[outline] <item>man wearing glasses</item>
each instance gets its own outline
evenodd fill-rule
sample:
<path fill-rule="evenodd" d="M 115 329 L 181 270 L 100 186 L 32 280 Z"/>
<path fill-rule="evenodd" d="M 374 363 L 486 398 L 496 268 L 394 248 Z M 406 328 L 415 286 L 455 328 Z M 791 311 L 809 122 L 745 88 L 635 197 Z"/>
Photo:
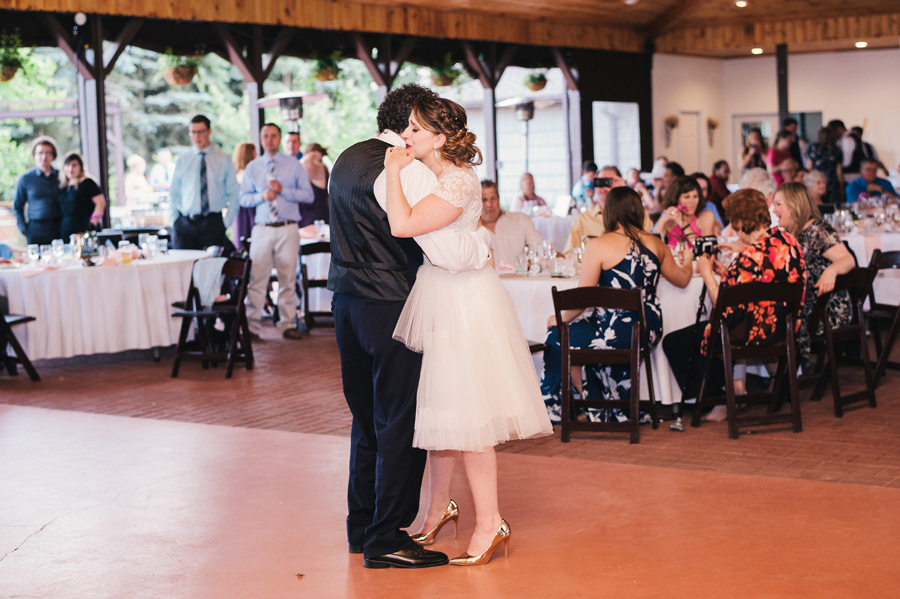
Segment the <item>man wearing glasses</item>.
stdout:
<path fill-rule="evenodd" d="M 52 240 L 59 238 L 62 215 L 58 201 L 60 191 L 58 171 L 51 166 L 58 154 L 56 142 L 51 137 L 41 136 L 34 140 L 30 148 L 36 165 L 18 179 L 14 201 L 14 209 L 19 230 L 25 235 L 28 244 L 50 244 Z"/>
<path fill-rule="evenodd" d="M 173 232 L 173 247 L 177 249 L 203 249 L 212 245 L 223 246 L 228 253 L 235 248 L 226 235 L 226 229 L 232 225 L 238 210 L 238 195 L 239 189 L 233 164 L 229 156 L 210 144 L 211 126 L 209 119 L 201 114 L 190 119 L 189 132 L 193 147 L 178 157 L 169 190 L 169 209 Z"/>

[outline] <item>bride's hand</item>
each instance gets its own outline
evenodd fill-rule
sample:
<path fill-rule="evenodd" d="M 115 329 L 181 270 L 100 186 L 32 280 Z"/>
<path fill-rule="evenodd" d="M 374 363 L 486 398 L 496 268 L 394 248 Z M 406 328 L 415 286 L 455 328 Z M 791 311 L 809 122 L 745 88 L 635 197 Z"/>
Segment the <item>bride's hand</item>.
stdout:
<path fill-rule="evenodd" d="M 391 147 L 386 150 L 384 164 L 385 168 L 396 166 L 399 170 L 410 164 L 413 161 L 414 157 L 410 149 L 397 147 Z"/>

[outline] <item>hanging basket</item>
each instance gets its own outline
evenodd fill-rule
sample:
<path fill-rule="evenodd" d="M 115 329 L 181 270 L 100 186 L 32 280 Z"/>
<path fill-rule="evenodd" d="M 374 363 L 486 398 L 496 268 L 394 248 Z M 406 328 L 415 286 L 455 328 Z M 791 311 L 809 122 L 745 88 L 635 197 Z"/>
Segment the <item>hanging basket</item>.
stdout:
<path fill-rule="evenodd" d="M 17 72 L 19 67 L 15 66 L 3 66 L 0 70 L 0 82 L 8 82 L 14 77 Z"/>
<path fill-rule="evenodd" d="M 190 66 L 181 66 L 177 67 L 170 67 L 165 69 L 163 75 L 165 80 L 169 85 L 176 86 L 184 86 L 190 84 L 197 72 L 197 68 Z"/>
<path fill-rule="evenodd" d="M 525 84 L 530 90 L 536 92 L 542 90 L 547 84 L 547 79 L 538 79 L 536 80 L 527 81 Z"/>
<path fill-rule="evenodd" d="M 315 76 L 316 79 L 323 82 L 332 81 L 336 79 L 339 71 L 323 68 L 318 70 Z"/>
<path fill-rule="evenodd" d="M 456 78 L 451 76 L 445 75 L 432 75 L 431 80 L 433 84 L 439 87 L 445 87 L 449 86 L 453 84 Z"/>

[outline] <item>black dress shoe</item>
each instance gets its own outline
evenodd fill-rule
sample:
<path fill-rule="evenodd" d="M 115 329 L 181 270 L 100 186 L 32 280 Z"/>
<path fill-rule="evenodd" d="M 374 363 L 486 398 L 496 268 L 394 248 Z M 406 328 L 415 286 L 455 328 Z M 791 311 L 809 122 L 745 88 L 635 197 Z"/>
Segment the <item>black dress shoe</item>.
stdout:
<path fill-rule="evenodd" d="M 386 568 L 423 568 L 446 565 L 450 562 L 448 557 L 443 553 L 426 549 L 414 543 L 412 543 L 402 549 L 389 554 L 373 557 L 364 557 L 364 567 L 377 569 Z"/>
<path fill-rule="evenodd" d="M 363 546 L 360 544 L 355 544 L 350 543 L 348 546 L 349 553 L 354 554 L 362 554 L 363 552 Z"/>

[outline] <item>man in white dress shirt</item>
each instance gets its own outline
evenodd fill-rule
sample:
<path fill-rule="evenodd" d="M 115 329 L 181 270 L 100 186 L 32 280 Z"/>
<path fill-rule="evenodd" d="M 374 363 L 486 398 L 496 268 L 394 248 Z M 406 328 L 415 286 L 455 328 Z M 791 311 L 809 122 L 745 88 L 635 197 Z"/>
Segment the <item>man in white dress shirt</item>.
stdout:
<path fill-rule="evenodd" d="M 500 207 L 500 199 L 496 182 L 489 180 L 482 180 L 482 205 L 481 224 L 492 233 L 491 248 L 494 259 L 495 269 L 503 262 L 513 266 L 517 257 L 522 254 L 526 245 L 530 248 L 541 248 L 544 239 L 536 229 L 530 217 L 523 213 L 503 211 Z"/>

